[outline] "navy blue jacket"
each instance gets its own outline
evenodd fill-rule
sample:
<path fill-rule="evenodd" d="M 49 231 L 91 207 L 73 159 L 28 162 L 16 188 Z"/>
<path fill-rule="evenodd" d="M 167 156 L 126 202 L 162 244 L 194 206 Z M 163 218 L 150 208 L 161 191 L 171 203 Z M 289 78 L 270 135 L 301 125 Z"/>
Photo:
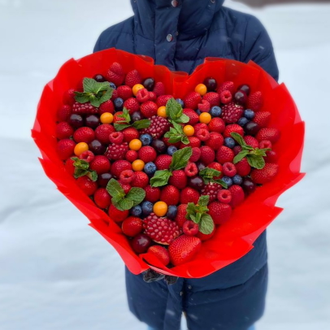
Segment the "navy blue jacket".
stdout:
<path fill-rule="evenodd" d="M 223 7 L 223 0 L 131 0 L 134 16 L 105 30 L 100 36 L 94 48 L 94 52 L 113 47 L 137 54 L 147 55 L 154 58 L 156 64 L 165 65 L 172 70 L 192 73 L 196 66 L 203 63 L 205 57 L 219 57 L 233 59 L 245 62 L 252 60 L 269 72 L 277 81 L 278 71 L 271 42 L 265 29 L 255 17 Z M 190 330 L 209 330 L 213 329 L 232 330 L 245 330 L 263 315 L 267 283 L 267 259 L 266 236 L 264 232 L 255 243 L 254 249 L 238 261 L 215 273 L 202 279 L 179 279 L 175 285 L 168 286 L 164 281 L 146 284 L 140 276 L 135 276 L 126 269 L 126 281 L 128 300 L 130 309 L 138 319 L 160 330 L 179 330 L 181 314 L 185 312 Z"/>

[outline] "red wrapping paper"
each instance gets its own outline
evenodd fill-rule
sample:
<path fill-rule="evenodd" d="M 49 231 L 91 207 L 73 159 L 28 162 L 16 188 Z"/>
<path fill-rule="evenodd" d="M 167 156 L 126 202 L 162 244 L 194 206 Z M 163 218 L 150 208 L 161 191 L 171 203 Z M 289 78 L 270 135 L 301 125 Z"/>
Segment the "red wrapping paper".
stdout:
<path fill-rule="evenodd" d="M 58 188 L 90 221 L 90 226 L 100 233 L 117 251 L 131 272 L 137 274 L 151 268 L 164 274 L 188 278 L 198 278 L 206 276 L 230 264 L 242 257 L 253 248 L 253 243 L 282 210 L 275 205 L 279 196 L 305 176 L 300 170 L 304 139 L 304 123 L 301 119 L 296 106 L 284 84 L 279 84 L 261 68 L 253 62 L 246 64 L 237 61 L 215 58 L 206 58 L 204 64 L 198 66 L 192 75 L 182 72 L 172 72 L 164 66 L 155 65 L 152 58 L 135 55 L 112 48 L 77 60 L 71 59 L 62 66 L 55 78 L 46 85 L 39 102 L 34 126 L 32 130 L 32 136 L 40 150 L 42 157 L 40 161 L 47 176 L 55 183 Z M 92 77 L 97 73 L 105 73 L 113 61 L 120 62 L 126 72 L 136 68 L 143 78 L 154 77 L 156 81 L 163 81 L 166 87 L 166 93 L 171 94 L 176 98 L 182 98 L 205 78 L 211 76 L 219 82 L 232 80 L 236 86 L 248 83 L 253 91 L 261 90 L 265 99 L 263 109 L 272 113 L 270 127 L 277 127 L 281 132 L 281 139 L 273 146 L 279 157 L 279 172 L 273 181 L 257 188 L 241 205 L 234 209 L 230 220 L 225 224 L 217 228 L 216 234 L 210 240 L 203 242 L 201 250 L 192 261 L 169 269 L 161 264 L 156 257 L 147 253 L 137 256 L 131 248 L 128 239 L 122 232 L 117 223 L 113 221 L 107 213 L 97 207 L 91 199 L 84 194 L 76 184 L 74 179 L 66 170 L 56 151 L 56 112 L 62 103 L 63 93 L 70 88 L 76 88 L 83 77 Z"/>

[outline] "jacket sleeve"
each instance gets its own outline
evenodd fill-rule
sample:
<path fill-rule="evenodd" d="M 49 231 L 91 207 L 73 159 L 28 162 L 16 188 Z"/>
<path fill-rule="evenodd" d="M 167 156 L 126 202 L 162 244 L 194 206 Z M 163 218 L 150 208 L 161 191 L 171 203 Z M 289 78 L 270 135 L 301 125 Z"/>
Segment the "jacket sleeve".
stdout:
<path fill-rule="evenodd" d="M 266 71 L 278 82 L 279 77 L 279 73 L 272 44 L 269 36 L 265 28 L 257 18 L 250 16 L 250 17 L 247 23 L 246 31 L 242 53 L 242 61 L 246 63 L 251 60 L 260 66 Z"/>

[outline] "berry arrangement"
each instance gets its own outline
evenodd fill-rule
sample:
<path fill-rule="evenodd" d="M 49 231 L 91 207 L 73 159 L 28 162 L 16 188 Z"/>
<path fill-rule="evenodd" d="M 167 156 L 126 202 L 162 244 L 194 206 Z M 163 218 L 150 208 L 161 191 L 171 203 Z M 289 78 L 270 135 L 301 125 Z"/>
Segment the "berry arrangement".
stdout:
<path fill-rule="evenodd" d="M 182 99 L 175 99 L 173 95 L 167 95 L 164 84 L 149 77 L 143 79 L 137 69 L 125 73 L 120 63 L 114 62 L 105 74 L 98 73 L 92 78 L 84 78 L 79 89 L 68 89 L 63 96 L 63 104 L 57 111 L 58 121 L 56 131 L 58 156 L 65 164 L 66 169 L 76 180 L 77 185 L 92 199 L 98 207 L 106 211 L 112 219 L 120 224 L 123 234 L 127 236 L 135 253 L 142 254 L 147 252 L 155 255 L 162 264 L 168 267 L 180 265 L 193 259 L 201 247 L 203 241 L 210 239 L 214 235 L 217 226 L 224 224 L 230 219 L 233 210 L 245 200 L 260 185 L 266 184 L 274 178 L 278 172 L 277 155 L 272 146 L 280 139 L 279 129 L 268 127 L 272 113 L 263 110 L 263 94 L 259 91 L 252 91 L 248 85 L 235 86 L 231 81 L 219 82 L 209 76 Z"/>

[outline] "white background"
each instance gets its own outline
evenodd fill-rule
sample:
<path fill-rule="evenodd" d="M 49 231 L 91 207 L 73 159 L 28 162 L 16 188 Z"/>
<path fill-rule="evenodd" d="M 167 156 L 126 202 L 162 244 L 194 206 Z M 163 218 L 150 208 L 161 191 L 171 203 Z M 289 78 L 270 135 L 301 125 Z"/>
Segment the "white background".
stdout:
<path fill-rule="evenodd" d="M 129 1 L 100 0 L 96 1 L 79 0 L 0 0 L 0 183 L 0 330 L 101 330 L 112 329 L 141 330 L 146 328 L 128 312 L 125 293 L 123 263 L 115 251 L 102 237 L 87 226 L 88 220 L 55 189 L 54 185 L 44 174 L 37 160 L 39 153 L 30 136 L 38 100 L 45 84 L 55 76 L 60 66 L 71 57 L 79 58 L 91 52 L 100 31 L 132 14 Z M 330 30 L 330 5 L 285 5 L 269 7 L 263 10 L 252 10 L 241 4 L 228 2 L 228 6 L 257 15 L 265 25 L 273 41 L 280 70 L 280 80 L 285 82 L 297 103 L 307 128 L 305 149 L 302 170 L 308 173 L 305 179 L 279 199 L 278 205 L 286 209 L 268 229 L 270 276 L 267 311 L 258 325 L 259 330 L 326 330 L 330 328 L 330 234 L 329 172 L 330 150 L 329 146 Z"/>

